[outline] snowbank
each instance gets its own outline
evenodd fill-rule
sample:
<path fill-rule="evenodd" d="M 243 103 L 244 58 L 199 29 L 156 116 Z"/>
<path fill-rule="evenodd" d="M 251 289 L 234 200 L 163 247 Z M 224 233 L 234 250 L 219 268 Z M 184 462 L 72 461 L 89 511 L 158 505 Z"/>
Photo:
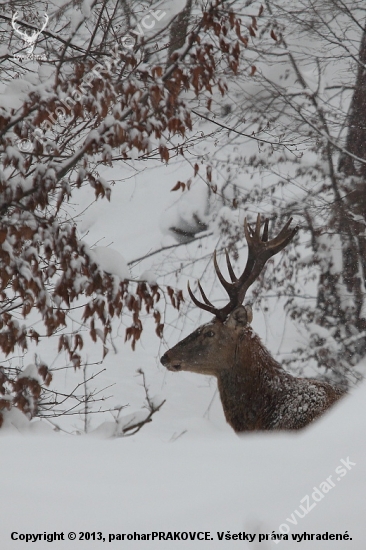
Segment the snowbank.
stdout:
<path fill-rule="evenodd" d="M 349 534 L 350 540 L 301 541 L 301 548 L 306 549 L 361 550 L 365 548 L 366 529 L 363 517 L 366 488 L 366 420 L 365 415 L 366 385 L 364 384 L 310 428 L 298 434 L 258 434 L 239 437 L 230 432 L 207 432 L 204 420 L 196 432 L 189 430 L 178 438 L 164 439 L 151 431 L 148 435 L 102 441 L 91 437 L 25 437 L 1 437 L 1 461 L 2 469 L 1 492 L 3 496 L 2 513 L 0 517 L 0 545 L 3 550 L 26 547 L 27 542 L 11 541 L 11 533 L 64 533 L 65 541 L 56 542 L 52 547 L 69 549 L 92 548 L 208 548 L 217 550 L 226 548 L 289 549 L 297 548 L 291 536 L 296 533 Z M 204 541 L 114 540 L 108 544 L 108 535 L 160 532 L 209 532 L 213 540 Z M 68 532 L 101 532 L 106 540 L 85 542 L 67 540 Z M 258 541 L 258 534 L 279 532 L 279 526 L 291 539 L 279 542 Z M 234 540 L 218 540 L 217 532 L 234 534 L 248 533 L 257 535 L 253 542 Z M 49 548 L 48 541 L 37 541 L 37 549 Z M 326 479 L 330 487 L 326 492 Z"/>

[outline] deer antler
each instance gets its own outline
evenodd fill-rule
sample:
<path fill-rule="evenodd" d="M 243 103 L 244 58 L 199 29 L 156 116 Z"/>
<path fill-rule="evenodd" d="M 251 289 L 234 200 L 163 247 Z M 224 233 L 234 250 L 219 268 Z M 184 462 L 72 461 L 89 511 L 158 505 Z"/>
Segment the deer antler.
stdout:
<path fill-rule="evenodd" d="M 226 281 L 220 270 L 218 265 L 215 251 L 213 257 L 214 265 L 216 273 L 222 285 L 228 294 L 229 298 L 229 303 L 221 309 L 215 308 L 212 303 L 208 300 L 199 281 L 198 286 L 204 303 L 200 302 L 193 294 L 188 283 L 188 291 L 191 298 L 196 306 L 213 314 L 222 321 L 239 305 L 243 303 L 247 290 L 259 276 L 269 258 L 275 255 L 287 246 L 297 232 L 299 227 L 290 229 L 291 217 L 280 232 L 275 238 L 268 240 L 268 229 L 269 219 L 265 220 L 262 237 L 260 235 L 261 224 L 260 219 L 260 214 L 258 214 L 254 231 L 245 218 L 244 223 L 244 230 L 245 236 L 248 246 L 248 256 L 246 265 L 243 272 L 239 278 L 237 278 L 232 267 L 227 251 L 225 249 L 226 260 L 231 282 Z"/>
<path fill-rule="evenodd" d="M 29 40 L 29 35 L 22 31 L 16 26 L 15 22 L 17 18 L 18 14 L 18 12 L 15 12 L 12 18 L 12 25 L 14 29 L 19 35 L 23 37 L 25 41 Z"/>
<path fill-rule="evenodd" d="M 49 20 L 47 13 L 43 14 L 45 15 L 45 21 L 43 25 L 41 30 L 34 30 L 31 35 L 29 35 L 18 28 L 15 23 L 16 20 L 19 12 L 15 12 L 12 18 L 12 25 L 15 31 L 21 36 L 24 41 L 32 45 L 43 31 L 45 28 Z"/>
<path fill-rule="evenodd" d="M 46 12 L 44 13 L 45 17 L 45 22 L 42 28 L 39 32 L 39 34 L 41 34 L 47 25 L 49 20 L 49 18 Z"/>

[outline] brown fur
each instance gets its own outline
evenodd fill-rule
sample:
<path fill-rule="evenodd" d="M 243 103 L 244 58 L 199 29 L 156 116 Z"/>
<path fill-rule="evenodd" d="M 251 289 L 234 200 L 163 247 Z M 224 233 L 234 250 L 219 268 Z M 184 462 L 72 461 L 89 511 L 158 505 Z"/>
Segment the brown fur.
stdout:
<path fill-rule="evenodd" d="M 200 327 L 189 336 L 167 352 L 161 359 L 162 364 L 172 371 L 183 370 L 216 376 L 218 381 L 218 387 L 226 419 L 236 432 L 263 430 L 294 430 L 302 428 L 324 413 L 327 409 L 343 395 L 344 391 L 328 383 L 313 379 L 297 378 L 287 373 L 269 353 L 248 324 L 248 310 L 242 306 L 238 306 L 224 323 L 217 319 Z"/>

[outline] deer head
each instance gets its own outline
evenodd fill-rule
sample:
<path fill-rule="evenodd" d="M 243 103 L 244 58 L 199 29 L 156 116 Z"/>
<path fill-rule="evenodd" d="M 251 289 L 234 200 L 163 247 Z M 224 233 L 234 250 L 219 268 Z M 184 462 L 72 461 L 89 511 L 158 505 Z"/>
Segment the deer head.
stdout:
<path fill-rule="evenodd" d="M 203 301 L 202 303 L 194 296 L 188 283 L 188 292 L 196 306 L 213 314 L 214 318 L 210 323 L 204 324 L 166 353 L 161 359 L 161 363 L 170 370 L 174 371 L 185 370 L 193 372 L 218 376 L 219 371 L 231 369 L 239 343 L 252 332 L 249 328 L 252 317 L 251 307 L 242 305 L 247 291 L 261 273 L 268 259 L 284 249 L 298 231 L 298 226 L 290 230 L 291 217 L 275 239 L 268 240 L 268 219 L 265 220 L 262 236 L 260 236 L 261 222 L 258 214 L 255 230 L 244 220 L 244 231 L 248 246 L 248 257 L 246 265 L 240 277 L 236 277 L 227 252 L 225 251 L 228 270 L 231 280 L 231 284 L 226 280 L 219 269 L 215 251 L 213 257 L 215 271 L 229 298 L 228 303 L 221 309 L 215 308 L 208 298 L 198 281 L 198 285 Z"/>
<path fill-rule="evenodd" d="M 252 320 L 252 312 L 251 308 L 248 304 L 247 306 L 239 306 L 228 316 L 227 320 L 223 322 L 217 318 L 214 319 L 209 323 L 202 325 L 165 354 L 161 359 L 161 363 L 172 371 L 179 371 L 184 370 L 209 375 L 217 375 L 219 371 L 229 369 L 232 364 L 238 340 L 242 331 L 246 329 Z"/>
<path fill-rule="evenodd" d="M 31 36 L 21 30 L 17 27 L 15 22 L 19 13 L 16 11 L 12 18 L 12 25 L 14 29 L 27 44 L 30 44 L 26 50 L 27 54 L 30 55 L 32 54 L 38 37 L 43 31 L 47 25 L 49 19 L 47 13 L 45 13 L 45 21 L 41 29 L 42 30 L 33 30 Z"/>

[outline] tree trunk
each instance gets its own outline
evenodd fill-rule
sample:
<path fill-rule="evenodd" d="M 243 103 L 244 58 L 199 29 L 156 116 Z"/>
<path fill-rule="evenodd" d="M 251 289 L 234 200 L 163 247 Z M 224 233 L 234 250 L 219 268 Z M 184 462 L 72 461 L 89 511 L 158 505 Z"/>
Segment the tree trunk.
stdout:
<path fill-rule="evenodd" d="M 332 328 L 335 338 L 342 343 L 343 351 L 342 355 L 346 362 L 355 364 L 366 355 L 366 339 L 364 335 L 366 328 L 365 310 L 366 240 L 365 235 L 366 219 L 366 28 L 362 36 L 359 53 L 359 65 L 347 122 L 346 152 L 341 154 L 338 166 L 338 173 L 332 175 L 338 195 L 334 201 L 331 230 L 334 234 L 334 241 L 329 241 L 328 250 L 322 257 L 328 256 L 327 261 L 323 264 L 318 293 L 318 306 L 321 313 L 319 317 L 320 325 Z M 340 248 L 342 267 L 340 273 L 332 264 L 336 248 Z M 357 160 L 348 153 L 365 161 L 365 164 Z"/>
<path fill-rule="evenodd" d="M 184 45 L 186 38 L 188 30 L 188 26 L 191 12 L 192 4 L 192 0 L 187 0 L 186 6 L 179 14 L 175 19 L 171 25 L 170 32 L 169 48 L 168 53 L 167 68 L 172 62 L 171 56 L 174 52 L 179 49 Z"/>
<path fill-rule="evenodd" d="M 346 143 L 346 150 L 359 158 L 366 160 L 366 29 L 364 29 L 359 52 L 359 60 L 357 76 L 353 96 L 351 103 L 348 124 L 348 133 Z M 348 176 L 357 176 L 365 178 L 366 174 L 366 164 L 362 164 L 350 156 L 345 153 L 341 155 L 338 170 Z M 365 215 L 365 199 L 363 196 L 363 212 Z"/>

